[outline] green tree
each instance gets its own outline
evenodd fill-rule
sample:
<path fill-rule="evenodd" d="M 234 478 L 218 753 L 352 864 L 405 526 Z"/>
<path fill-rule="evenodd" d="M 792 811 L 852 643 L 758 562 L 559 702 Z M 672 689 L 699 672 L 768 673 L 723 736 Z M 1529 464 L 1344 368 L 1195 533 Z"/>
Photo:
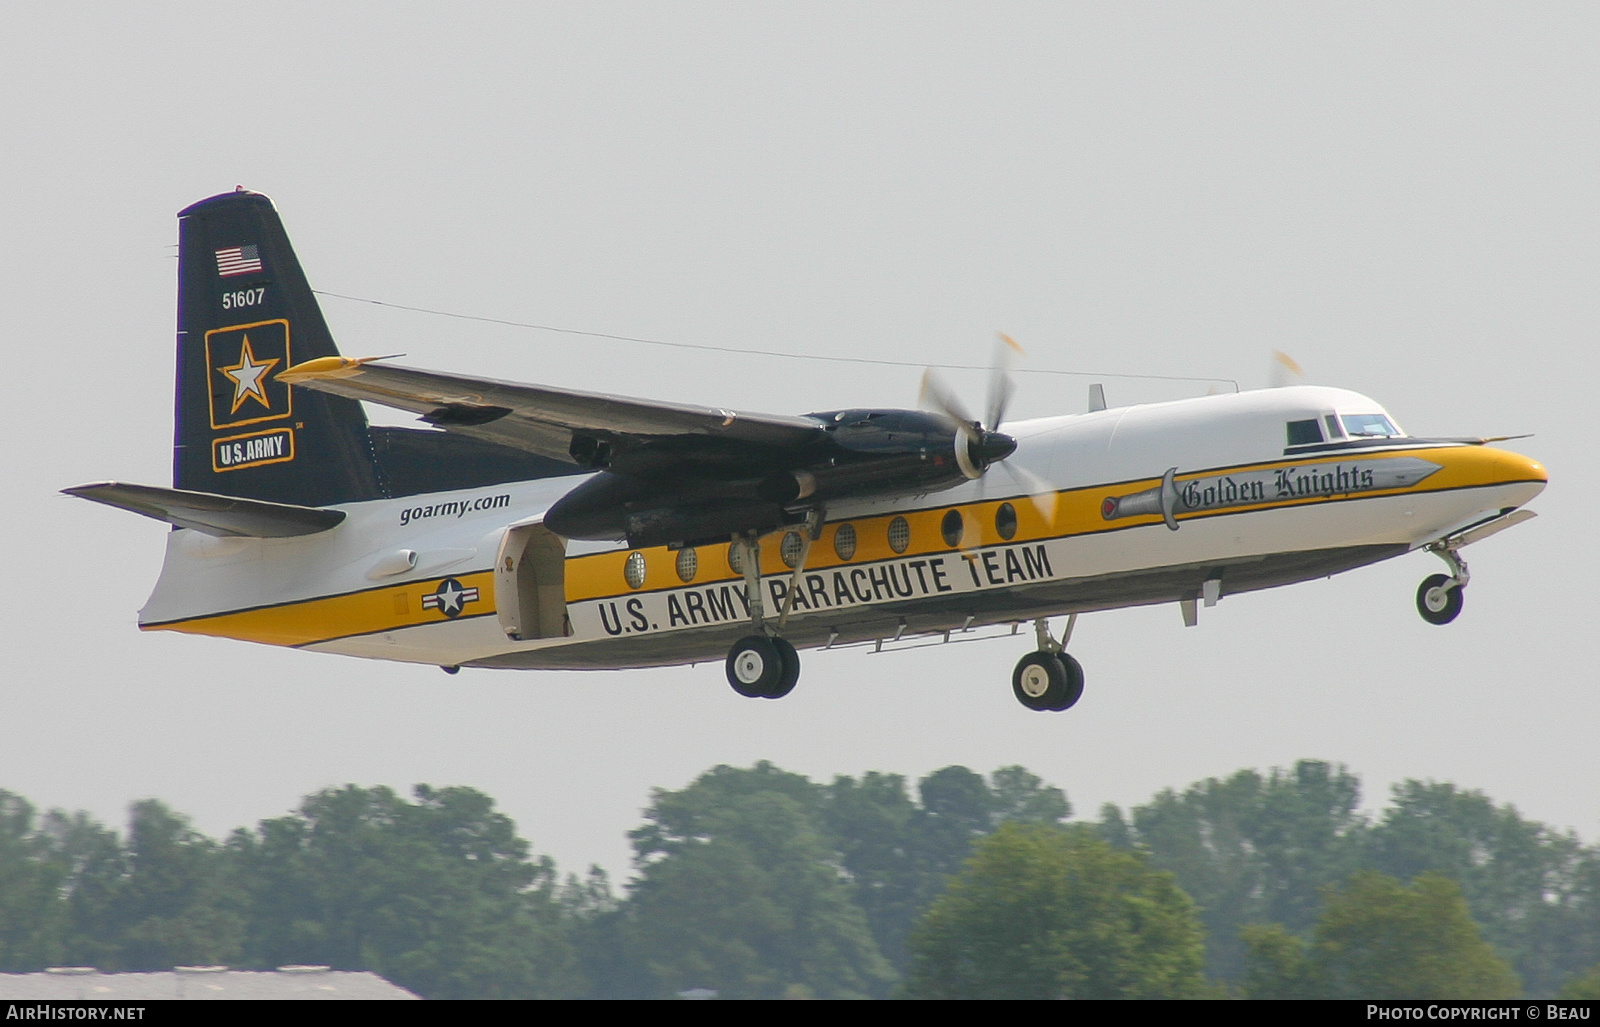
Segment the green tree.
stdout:
<path fill-rule="evenodd" d="M 45 830 L 51 839 L 54 856 L 63 868 L 68 920 L 62 958 L 63 963 L 111 968 L 120 966 L 120 942 L 114 924 L 118 916 L 116 909 L 122 885 L 130 870 L 129 857 L 117 835 L 82 812 L 71 814 L 53 810 L 45 819 Z"/>
<path fill-rule="evenodd" d="M 1270 1000 L 1302 999 L 1320 996 L 1325 991 L 1319 968 L 1312 960 L 1303 941 L 1277 924 L 1255 924 L 1244 927 L 1240 932 L 1246 955 L 1241 991 L 1246 998 Z"/>
<path fill-rule="evenodd" d="M 1156 867 L 1172 872 L 1185 892 L 1198 904 L 1208 936 L 1207 963 L 1211 975 L 1228 981 L 1241 979 L 1245 955 L 1239 929 L 1249 923 L 1280 923 L 1292 932 L 1307 932 L 1317 917 L 1325 887 L 1343 880 L 1363 865 L 1366 819 L 1359 813 L 1360 781 L 1341 766 L 1303 759 L 1287 771 L 1276 769 L 1267 774 L 1243 769 L 1225 780 L 1207 779 L 1179 793 L 1167 789 L 1131 812 L 1131 825 L 1114 806 L 1103 809 L 1098 832 L 1115 844 L 1143 849 Z"/>
<path fill-rule="evenodd" d="M 840 775 L 823 791 L 822 824 L 838 854 L 839 862 L 849 877 L 853 899 L 862 910 L 879 949 L 899 975 L 903 973 L 909 957 L 904 943 L 914 920 L 943 887 L 943 874 L 930 880 L 919 859 L 915 830 L 921 812 L 908 793 L 903 776 L 870 772 L 857 779 Z"/>
<path fill-rule="evenodd" d="M 1308 949 L 1281 927 L 1255 928 L 1245 933 L 1250 948 L 1246 993 L 1253 998 L 1313 997 L 1367 999 L 1493 999 L 1517 997 L 1521 988 L 1509 964 L 1483 939 L 1455 882 L 1436 874 L 1423 874 L 1408 886 L 1387 875 L 1363 870 L 1330 894 Z"/>
<path fill-rule="evenodd" d="M 957 873 L 970 854 L 973 842 L 993 830 L 996 807 L 993 795 L 982 776 L 963 766 L 950 766 L 931 773 L 919 781 L 920 810 L 914 824 L 915 839 L 913 843 L 921 869 L 940 878 Z"/>
<path fill-rule="evenodd" d="M 990 776 L 990 787 L 992 798 L 992 819 L 996 827 L 1004 820 L 1055 825 L 1062 823 L 1072 815 L 1072 808 L 1061 788 L 1047 785 L 1037 776 L 1018 764 L 997 769 Z"/>
<path fill-rule="evenodd" d="M 68 962 L 113 971 L 169 969 L 175 965 L 233 963 L 239 958 L 244 934 L 246 895 L 238 886 L 218 844 L 191 829 L 188 821 L 154 799 L 132 805 L 127 842 L 83 814 L 48 813 L 26 845 L 35 853 L 34 883 L 51 882 L 58 901 L 39 909 L 38 936 L 49 943 L 36 947 L 31 961 Z"/>
<path fill-rule="evenodd" d="M 1563 903 L 1564 916 L 1561 930 L 1554 942 L 1560 945 L 1566 963 L 1576 968 L 1564 976 L 1564 980 L 1569 981 L 1579 976 L 1583 970 L 1600 962 L 1600 846 L 1593 846 L 1582 851 L 1571 872 L 1573 884 Z"/>
<path fill-rule="evenodd" d="M 102 965 L 102 969 L 159 970 L 179 965 L 230 965 L 238 962 L 242 951 L 245 899 L 217 843 L 193 830 L 188 821 L 157 800 L 147 800 L 131 806 L 127 849 L 128 871 L 117 887 L 107 910 L 108 932 L 121 943 L 113 966 Z"/>
<path fill-rule="evenodd" d="M 1600 952 L 1585 937 L 1586 892 L 1583 865 L 1595 855 L 1585 851 L 1573 834 L 1556 832 L 1537 822 L 1523 819 L 1511 805 L 1496 806 L 1482 792 L 1461 790 L 1450 783 L 1406 781 L 1394 787 L 1392 801 L 1369 838 L 1369 866 L 1407 882 L 1429 871 L 1456 880 L 1473 916 L 1495 948 L 1509 958 L 1532 995 L 1553 995 L 1562 981 L 1600 957 Z"/>
<path fill-rule="evenodd" d="M 1509 965 L 1483 939 L 1455 882 L 1436 874 L 1420 875 L 1409 888 L 1387 875 L 1367 871 L 1356 875 L 1345 888 L 1330 896 L 1316 931 L 1316 958 L 1332 997 L 1371 998 L 1509 998 L 1520 994 L 1520 986 Z"/>
<path fill-rule="evenodd" d="M 46 833 L 40 830 L 36 809 L 22 797 L 0 789 L 0 972 L 22 972 L 39 969 L 59 959 L 69 911 L 62 894 L 68 872 Z"/>
<path fill-rule="evenodd" d="M 870 772 L 857 779 L 841 775 L 822 790 L 822 820 L 881 951 L 901 976 L 910 962 L 906 941 L 914 921 L 942 894 L 949 879 L 970 855 L 972 843 L 1004 820 L 1058 825 L 1072 813 L 1064 793 L 1020 766 L 1001 767 L 986 780 L 966 767 L 952 766 L 931 773 L 919 783 L 920 805 L 910 798 L 903 776 Z"/>
<path fill-rule="evenodd" d="M 600 866 L 591 866 L 584 878 L 569 874 L 557 894 L 567 936 L 576 957 L 580 976 L 588 983 L 587 998 L 632 998 L 648 994 L 650 986 L 645 969 L 637 964 L 628 950 L 622 904 L 612 887 L 608 874 Z"/>
<path fill-rule="evenodd" d="M 1587 972 L 1574 978 L 1565 985 L 1559 994 L 1560 998 L 1572 1000 L 1600 1000 L 1600 963 Z"/>
<path fill-rule="evenodd" d="M 416 786 L 412 803 L 383 787 L 364 789 L 352 785 L 311 795 L 294 815 L 263 822 L 255 833 L 236 832 L 229 847 L 254 891 L 249 956 L 255 964 L 322 963 L 345 969 L 371 969 L 429 998 L 539 998 L 578 995 L 584 988 L 566 932 L 554 866 L 548 858 L 531 860 L 510 819 L 494 810 L 491 798 L 472 789 Z"/>
<path fill-rule="evenodd" d="M 912 933 L 913 960 L 904 993 L 913 998 L 1176 998 L 1204 996 L 1202 932 L 1194 907 L 1169 874 L 1152 870 L 1139 854 L 1114 849 L 1087 829 L 1008 822 L 976 845 L 969 863 Z"/>
<path fill-rule="evenodd" d="M 839 869 L 837 853 L 818 822 L 822 791 L 809 781 L 763 762 L 750 770 L 717 767 L 680 792 L 656 792 L 644 826 L 632 833 L 639 873 L 625 908 L 626 933 L 637 962 L 646 968 L 652 995 L 663 998 L 690 988 L 711 988 L 727 998 L 774 998 L 797 995 L 825 998 L 858 998 L 882 993 L 893 978 Z"/>

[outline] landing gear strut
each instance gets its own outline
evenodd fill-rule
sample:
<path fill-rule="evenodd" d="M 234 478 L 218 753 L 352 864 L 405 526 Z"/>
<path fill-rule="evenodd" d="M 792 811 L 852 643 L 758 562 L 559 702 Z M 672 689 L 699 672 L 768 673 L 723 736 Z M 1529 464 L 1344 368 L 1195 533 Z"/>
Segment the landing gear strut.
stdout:
<path fill-rule="evenodd" d="M 1084 674 L 1078 661 L 1064 651 L 1076 619 L 1074 614 L 1069 616 L 1067 628 L 1061 641 L 1057 642 L 1050 634 L 1048 620 L 1042 618 L 1034 622 L 1038 650 L 1023 657 L 1013 672 L 1013 690 L 1016 697 L 1026 708 L 1039 711 L 1063 711 L 1073 706 L 1083 694 Z"/>
<path fill-rule="evenodd" d="M 1419 614 L 1432 625 L 1444 625 L 1454 620 L 1462 610 L 1464 599 L 1463 591 L 1470 578 L 1467 567 L 1455 548 L 1437 542 L 1425 548 L 1440 557 L 1451 571 L 1450 575 L 1431 575 L 1422 582 L 1417 592 L 1416 603 Z"/>
<path fill-rule="evenodd" d="M 820 508 L 809 513 L 801 539 L 801 548 L 784 602 L 772 634 L 768 634 L 761 588 L 759 563 L 760 549 L 758 537 L 753 533 L 736 537 L 733 543 L 739 552 L 754 633 L 741 639 L 731 647 L 726 660 L 726 675 L 730 685 L 741 695 L 752 698 L 782 698 L 791 692 L 797 683 L 800 671 L 800 660 L 795 647 L 781 635 L 793 607 L 794 597 L 812 544 L 820 535 L 824 513 Z"/>

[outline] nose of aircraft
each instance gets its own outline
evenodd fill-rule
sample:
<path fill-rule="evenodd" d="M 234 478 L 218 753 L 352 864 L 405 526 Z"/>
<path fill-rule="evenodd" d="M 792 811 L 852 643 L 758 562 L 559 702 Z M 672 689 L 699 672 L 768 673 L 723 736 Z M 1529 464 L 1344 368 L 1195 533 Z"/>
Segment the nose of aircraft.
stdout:
<path fill-rule="evenodd" d="M 1548 472 L 1541 463 L 1529 457 L 1507 450 L 1490 449 L 1496 456 L 1497 471 L 1503 479 L 1509 481 L 1536 482 L 1541 484 L 1548 483 Z"/>

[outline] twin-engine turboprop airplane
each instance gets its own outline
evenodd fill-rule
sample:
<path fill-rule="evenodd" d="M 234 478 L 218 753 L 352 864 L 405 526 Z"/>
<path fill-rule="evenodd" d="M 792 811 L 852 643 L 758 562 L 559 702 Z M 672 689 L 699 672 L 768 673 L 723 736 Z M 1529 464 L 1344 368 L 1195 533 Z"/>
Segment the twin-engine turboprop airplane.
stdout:
<path fill-rule="evenodd" d="M 1014 694 L 1029 709 L 1062 710 L 1079 700 L 1084 673 L 1065 649 L 1078 613 L 1154 603 L 1178 604 L 1187 624 L 1226 595 L 1321 577 L 1426 548 L 1449 569 L 1422 582 L 1416 601 L 1423 618 L 1442 625 L 1458 615 L 1468 577 L 1461 548 L 1524 519 L 1547 477 L 1539 463 L 1473 439 L 1411 438 L 1370 398 L 1333 388 L 1291 387 L 1108 410 L 1095 387 L 1090 412 L 1001 425 L 1009 384 L 997 374 L 985 422 L 973 421 L 933 382 L 925 393 L 938 412 L 856 409 L 792 416 L 709 409 L 468 377 L 340 356 L 270 200 L 243 190 L 201 201 L 181 213 L 174 488 L 100 482 L 65 491 L 171 523 L 163 574 L 139 618 L 142 629 L 191 632 L 356 656 L 461 667 L 614 669 L 725 659 L 728 682 L 743 696 L 779 698 L 797 683 L 800 648 L 926 644 L 1034 627 L 1036 648 L 1016 664 Z M 369 426 L 359 400 L 413 411 L 429 428 Z M 1063 616 L 1065 635 L 1053 636 L 1048 618 Z"/>

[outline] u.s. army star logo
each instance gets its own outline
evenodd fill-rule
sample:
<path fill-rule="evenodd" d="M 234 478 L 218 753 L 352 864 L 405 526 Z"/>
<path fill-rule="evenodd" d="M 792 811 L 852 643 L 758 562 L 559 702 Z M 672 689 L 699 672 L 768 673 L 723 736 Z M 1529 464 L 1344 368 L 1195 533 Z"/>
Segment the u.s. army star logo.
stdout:
<path fill-rule="evenodd" d="M 238 364 L 217 369 L 234 382 L 235 388 L 230 413 L 236 413 L 247 399 L 253 399 L 269 411 L 271 405 L 265 390 L 265 375 L 280 362 L 275 358 L 256 362 L 249 335 L 244 334 Z"/>
<path fill-rule="evenodd" d="M 205 341 L 211 426 L 215 429 L 231 429 L 244 425 L 290 418 L 292 401 L 290 387 L 276 379 L 275 374 L 291 365 L 288 321 L 280 319 L 217 329 L 207 332 Z"/>

